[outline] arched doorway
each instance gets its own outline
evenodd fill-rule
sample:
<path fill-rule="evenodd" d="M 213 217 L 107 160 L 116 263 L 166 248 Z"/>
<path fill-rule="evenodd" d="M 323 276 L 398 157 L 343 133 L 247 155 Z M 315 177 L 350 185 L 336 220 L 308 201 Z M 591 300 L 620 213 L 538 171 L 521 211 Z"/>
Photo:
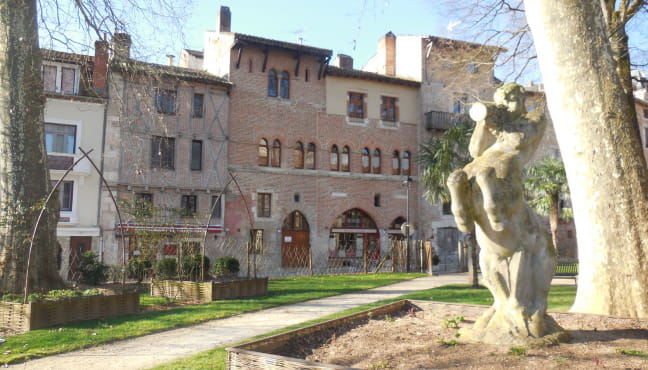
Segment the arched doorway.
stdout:
<path fill-rule="evenodd" d="M 309 228 L 308 222 L 301 212 L 294 211 L 284 219 L 282 227 L 282 267 L 286 268 L 299 267 L 308 267 L 310 259 Z"/>
<path fill-rule="evenodd" d="M 339 215 L 335 221 L 331 228 L 329 240 L 329 265 L 340 266 L 364 266 L 366 271 L 367 265 L 377 263 L 380 257 L 379 233 L 375 223 L 372 218 L 363 211 L 359 209 L 351 209 Z"/>

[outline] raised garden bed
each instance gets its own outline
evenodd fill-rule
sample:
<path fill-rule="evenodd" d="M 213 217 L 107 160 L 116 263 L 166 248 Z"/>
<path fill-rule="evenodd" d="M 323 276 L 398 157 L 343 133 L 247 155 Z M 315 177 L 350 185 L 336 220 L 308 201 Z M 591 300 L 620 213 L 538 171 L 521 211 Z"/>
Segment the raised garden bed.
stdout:
<path fill-rule="evenodd" d="M 423 301 L 409 301 L 409 305 L 378 308 L 294 331 L 228 348 L 228 369 L 345 369 L 353 368 L 370 369 L 396 368 L 401 369 L 446 368 L 496 369 L 529 368 L 549 369 L 555 368 L 584 369 L 598 367 L 625 369 L 645 368 L 648 357 L 646 342 L 648 335 L 648 320 L 566 312 L 550 312 L 551 316 L 573 336 L 571 341 L 556 346 L 535 348 L 471 342 L 460 337 L 460 329 L 470 326 L 488 310 L 489 306 Z"/>
<path fill-rule="evenodd" d="M 0 302 L 0 327 L 22 332 L 75 322 L 133 314 L 139 312 L 139 292 L 130 292 L 122 294 L 87 296 L 66 298 L 56 301 L 31 302 L 26 304 L 10 302 Z"/>
<path fill-rule="evenodd" d="M 351 327 L 364 324 L 371 319 L 404 311 L 412 306 L 408 299 L 393 303 L 332 320 L 246 343 L 233 347 L 227 348 L 227 369 L 249 369 L 253 368 L 264 369 L 269 364 L 273 364 L 272 368 L 293 369 L 349 369 L 349 367 L 319 363 L 281 355 L 283 353 L 293 353 L 295 342 L 306 352 L 311 348 L 315 348 L 323 344 L 313 338 L 332 338 L 346 331 Z"/>
<path fill-rule="evenodd" d="M 151 296 L 156 296 L 165 297 L 171 299 L 203 301 L 210 301 L 222 299 L 231 299 L 257 296 L 267 294 L 268 288 L 268 278 L 257 278 L 255 279 L 243 279 L 228 281 L 218 281 L 196 282 L 184 281 L 162 280 L 153 280 L 151 284 Z"/>

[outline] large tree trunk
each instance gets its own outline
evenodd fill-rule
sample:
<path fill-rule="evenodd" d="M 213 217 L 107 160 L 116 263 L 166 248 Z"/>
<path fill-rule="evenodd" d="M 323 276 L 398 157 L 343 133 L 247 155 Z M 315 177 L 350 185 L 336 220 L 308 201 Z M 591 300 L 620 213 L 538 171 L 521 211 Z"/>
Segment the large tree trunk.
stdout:
<path fill-rule="evenodd" d="M 647 172 L 635 119 L 617 73 L 600 1 L 564 0 L 525 0 L 527 18 L 533 34 L 548 100 L 548 104 L 557 134 L 571 190 L 573 208 L 578 235 L 579 257 L 579 285 L 573 311 L 636 317 L 648 317 L 648 227 Z"/>
<path fill-rule="evenodd" d="M 38 42 L 36 0 L 2 0 L 0 4 L 0 202 L 0 292 L 22 293 L 26 278 L 29 243 L 38 212 L 38 205 L 45 197 L 49 188 L 49 175 L 47 167 L 42 127 L 44 101 L 42 92 L 40 52 Z M 45 215 L 35 239 L 29 277 L 31 291 L 62 287 L 63 283 L 56 269 L 56 255 L 57 251 L 56 232 L 57 213 L 55 209 Z"/>

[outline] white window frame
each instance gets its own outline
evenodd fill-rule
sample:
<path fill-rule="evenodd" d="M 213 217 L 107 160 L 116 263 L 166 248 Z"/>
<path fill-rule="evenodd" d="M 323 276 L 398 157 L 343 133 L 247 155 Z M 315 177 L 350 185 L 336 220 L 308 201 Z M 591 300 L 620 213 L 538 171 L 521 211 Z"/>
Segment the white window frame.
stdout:
<path fill-rule="evenodd" d="M 71 211 L 60 210 L 59 220 L 58 223 L 69 224 L 74 224 L 78 222 L 78 206 L 79 188 L 82 182 L 72 176 L 67 176 L 59 185 L 59 190 L 61 190 L 64 182 L 72 182 L 73 189 L 72 190 L 72 204 Z M 53 185 L 60 179 L 58 178 L 54 179 L 51 179 Z M 68 217 L 68 221 L 61 222 L 60 219 Z"/>
<path fill-rule="evenodd" d="M 63 63 L 52 62 L 48 61 L 43 61 L 42 64 L 44 66 L 55 66 L 57 69 L 55 84 L 56 84 L 56 93 L 62 93 L 62 69 L 67 68 L 74 69 L 74 78 L 73 95 L 79 95 L 79 89 L 80 69 L 79 65 Z"/>

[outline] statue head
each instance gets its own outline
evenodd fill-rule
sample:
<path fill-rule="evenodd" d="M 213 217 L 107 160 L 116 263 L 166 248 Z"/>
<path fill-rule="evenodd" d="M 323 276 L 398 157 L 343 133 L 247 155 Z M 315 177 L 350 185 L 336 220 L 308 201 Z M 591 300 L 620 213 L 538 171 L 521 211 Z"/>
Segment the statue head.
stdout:
<path fill-rule="evenodd" d="M 504 107 L 511 113 L 515 113 L 522 114 L 526 112 L 526 109 L 524 105 L 525 99 L 525 90 L 521 85 L 514 83 L 506 83 L 497 89 L 494 95 L 495 105 Z"/>

